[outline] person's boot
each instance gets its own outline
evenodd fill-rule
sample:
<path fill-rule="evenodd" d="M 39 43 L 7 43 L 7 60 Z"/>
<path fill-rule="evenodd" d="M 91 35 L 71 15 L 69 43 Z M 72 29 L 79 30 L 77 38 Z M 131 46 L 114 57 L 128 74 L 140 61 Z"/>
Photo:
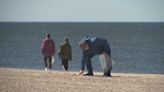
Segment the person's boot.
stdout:
<path fill-rule="evenodd" d="M 107 77 L 112 77 L 111 73 L 110 72 L 108 73 L 104 73 L 104 75 L 102 76 Z"/>
<path fill-rule="evenodd" d="M 112 77 L 111 73 L 108 73 L 108 77 Z"/>
<path fill-rule="evenodd" d="M 86 76 L 93 76 L 93 72 L 89 72 L 84 75 Z"/>

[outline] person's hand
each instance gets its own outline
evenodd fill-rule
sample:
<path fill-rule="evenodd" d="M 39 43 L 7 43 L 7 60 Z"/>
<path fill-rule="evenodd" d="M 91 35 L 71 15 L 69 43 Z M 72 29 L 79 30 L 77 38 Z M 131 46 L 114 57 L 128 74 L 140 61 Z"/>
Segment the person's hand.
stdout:
<path fill-rule="evenodd" d="M 83 76 L 83 74 L 84 70 L 80 70 L 79 75 L 82 76 Z"/>

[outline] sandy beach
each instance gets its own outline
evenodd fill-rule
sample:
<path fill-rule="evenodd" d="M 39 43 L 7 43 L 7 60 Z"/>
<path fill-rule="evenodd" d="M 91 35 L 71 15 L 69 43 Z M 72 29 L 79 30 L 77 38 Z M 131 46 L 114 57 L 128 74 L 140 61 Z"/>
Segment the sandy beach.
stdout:
<path fill-rule="evenodd" d="M 96 76 L 78 76 L 78 72 L 74 72 L 54 71 L 55 70 L 46 72 L 43 70 L 22 69 L 4 68 L 0 68 L 0 91 L 3 92 L 164 92 L 164 75 L 160 74 L 136 74 L 116 73 L 112 73 L 113 77 L 104 77 L 103 78 L 102 73 L 96 72 L 93 74 Z"/>

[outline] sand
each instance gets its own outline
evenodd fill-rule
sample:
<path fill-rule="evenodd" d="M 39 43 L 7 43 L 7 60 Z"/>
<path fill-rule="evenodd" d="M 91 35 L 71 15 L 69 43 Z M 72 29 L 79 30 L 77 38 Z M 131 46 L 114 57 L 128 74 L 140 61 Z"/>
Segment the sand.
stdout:
<path fill-rule="evenodd" d="M 78 76 L 78 72 L 74 72 L 54 71 L 56 70 L 46 72 L 43 70 L 22 69 L 4 68 L 0 68 L 0 92 L 164 92 L 164 75 L 160 74 L 138 74 L 118 73 L 112 73 L 113 77 L 103 77 L 102 74 L 103 73 L 95 72 L 94 73 L 95 76 Z"/>

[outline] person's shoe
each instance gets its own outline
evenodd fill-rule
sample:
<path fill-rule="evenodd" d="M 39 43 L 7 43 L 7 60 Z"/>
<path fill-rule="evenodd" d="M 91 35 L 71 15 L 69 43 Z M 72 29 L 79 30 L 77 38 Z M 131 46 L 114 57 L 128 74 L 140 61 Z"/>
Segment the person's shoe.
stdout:
<path fill-rule="evenodd" d="M 107 77 L 112 77 L 110 72 L 109 74 L 105 74 L 102 76 Z"/>
<path fill-rule="evenodd" d="M 103 75 L 103 77 L 113 77 L 110 75 Z"/>
<path fill-rule="evenodd" d="M 45 67 L 45 71 L 48 71 L 47 67 L 46 69 Z"/>
<path fill-rule="evenodd" d="M 93 73 L 86 73 L 85 76 L 93 76 Z"/>

